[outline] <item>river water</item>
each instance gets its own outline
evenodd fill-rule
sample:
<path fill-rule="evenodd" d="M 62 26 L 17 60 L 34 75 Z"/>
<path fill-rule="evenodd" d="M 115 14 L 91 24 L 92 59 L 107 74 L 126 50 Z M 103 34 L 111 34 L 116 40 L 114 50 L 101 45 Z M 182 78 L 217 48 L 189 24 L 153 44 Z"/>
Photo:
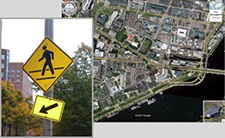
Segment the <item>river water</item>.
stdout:
<path fill-rule="evenodd" d="M 157 101 L 149 105 L 148 106 L 147 102 L 143 104 L 138 108 L 132 111 L 130 107 L 124 110 L 119 112 L 119 114 L 107 119 L 106 118 L 99 121 L 108 122 L 196 122 L 202 120 L 203 106 L 203 100 L 222 100 L 224 97 L 224 87 L 225 81 L 224 83 L 225 77 L 222 75 L 217 75 L 207 74 L 203 82 L 196 86 L 186 87 L 175 87 L 167 90 L 162 93 L 164 94 L 158 94 L 148 99 L 150 100 L 155 99 L 153 100 Z M 208 63 L 208 68 L 225 69 L 224 66 L 224 38 L 216 49 L 212 56 L 208 59 L 209 65 Z M 138 105 L 133 105 L 136 106 Z"/>

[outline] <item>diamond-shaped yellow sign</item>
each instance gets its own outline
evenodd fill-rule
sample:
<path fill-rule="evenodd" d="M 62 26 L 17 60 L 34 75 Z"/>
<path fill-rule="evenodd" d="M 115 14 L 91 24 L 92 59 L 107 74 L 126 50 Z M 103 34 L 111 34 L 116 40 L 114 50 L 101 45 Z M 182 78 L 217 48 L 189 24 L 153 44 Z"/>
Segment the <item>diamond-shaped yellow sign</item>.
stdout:
<path fill-rule="evenodd" d="M 73 60 L 53 42 L 50 38 L 46 37 L 35 51 L 23 66 L 23 69 L 29 76 L 44 92 L 48 92 L 51 87 L 66 71 L 69 67 L 72 64 Z"/>
<path fill-rule="evenodd" d="M 35 101 L 35 102 L 32 108 L 31 114 L 34 116 L 50 120 L 58 122 L 60 122 L 64 108 L 65 104 L 65 102 L 60 100 L 47 97 L 43 96 L 37 95 Z"/>

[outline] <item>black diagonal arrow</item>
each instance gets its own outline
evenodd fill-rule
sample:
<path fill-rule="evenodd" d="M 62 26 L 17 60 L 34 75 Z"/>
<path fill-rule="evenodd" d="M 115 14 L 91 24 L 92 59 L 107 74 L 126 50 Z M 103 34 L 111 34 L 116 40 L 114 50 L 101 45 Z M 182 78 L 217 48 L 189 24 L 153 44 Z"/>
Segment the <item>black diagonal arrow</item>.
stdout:
<path fill-rule="evenodd" d="M 54 104 L 49 106 L 45 108 L 45 105 L 43 105 L 43 106 L 39 112 L 42 113 L 48 114 L 47 111 L 54 108 L 58 106 L 58 104 L 56 103 Z"/>

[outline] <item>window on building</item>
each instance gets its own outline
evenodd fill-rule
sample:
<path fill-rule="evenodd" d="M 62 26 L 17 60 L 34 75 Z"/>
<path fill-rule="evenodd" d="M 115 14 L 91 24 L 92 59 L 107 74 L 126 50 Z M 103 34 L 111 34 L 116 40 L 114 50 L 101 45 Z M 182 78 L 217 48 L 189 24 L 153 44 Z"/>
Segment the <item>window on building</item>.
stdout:
<path fill-rule="evenodd" d="M 12 77 L 12 82 L 14 82 L 14 79 Z"/>
<path fill-rule="evenodd" d="M 20 75 L 18 74 L 15 76 L 20 77 Z"/>
<path fill-rule="evenodd" d="M 1 72 L 1 76 L 3 79 L 4 76 L 4 72 Z"/>
<path fill-rule="evenodd" d="M 16 86 L 20 86 L 19 82 L 18 84 L 17 82 Z"/>
<path fill-rule="evenodd" d="M 2 60 L 6 59 L 5 58 L 5 55 L 3 53 L 2 55 Z"/>
<path fill-rule="evenodd" d="M 21 79 L 17 79 L 17 82 L 21 81 L 19 80 Z"/>
<path fill-rule="evenodd" d="M 4 64 L 3 62 L 1 68 L 4 68 Z"/>
<path fill-rule="evenodd" d="M 11 77 L 15 77 L 14 73 L 13 75 L 12 73 Z"/>
<path fill-rule="evenodd" d="M 13 70 L 12 68 L 11 72 L 15 72 L 14 68 Z"/>
<path fill-rule="evenodd" d="M 18 70 L 17 68 L 17 72 L 20 72 L 19 68 Z"/>

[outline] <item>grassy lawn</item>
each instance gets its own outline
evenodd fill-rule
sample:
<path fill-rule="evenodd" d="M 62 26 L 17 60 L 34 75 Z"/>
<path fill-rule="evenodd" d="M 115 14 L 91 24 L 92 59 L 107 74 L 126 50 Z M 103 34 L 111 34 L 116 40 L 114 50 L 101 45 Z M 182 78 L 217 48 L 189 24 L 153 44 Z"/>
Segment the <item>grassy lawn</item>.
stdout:
<path fill-rule="evenodd" d="M 138 95 L 137 94 L 136 92 L 132 92 L 131 94 L 130 92 L 130 97 L 134 97 Z"/>
<path fill-rule="evenodd" d="M 98 109 L 94 110 L 94 114 L 97 114 L 98 113 L 102 110 L 100 106 Z"/>
<path fill-rule="evenodd" d="M 151 40 L 146 38 L 143 43 L 143 46 L 146 47 L 147 47 L 145 51 L 146 52 L 140 51 L 139 52 L 141 53 L 145 55 L 145 53 L 146 55 L 148 51 L 149 51 L 152 44 L 152 41 Z"/>
<path fill-rule="evenodd" d="M 109 16 L 111 16 L 113 12 L 114 11 L 116 11 L 114 9 L 110 8 L 106 8 L 104 9 L 103 9 L 101 13 L 105 14 Z"/>
<path fill-rule="evenodd" d="M 94 16 L 98 17 L 94 14 L 96 14 L 97 10 L 103 6 L 105 4 L 101 2 L 99 3 L 96 5 L 95 4 L 92 12 L 93 16 Z"/>
<path fill-rule="evenodd" d="M 176 53 L 176 51 L 172 50 L 171 51 L 171 52 Z"/>
<path fill-rule="evenodd" d="M 126 95 L 121 93 L 118 93 L 114 95 L 114 99 L 116 103 L 121 103 L 119 102 L 123 101 L 127 99 Z"/>
<path fill-rule="evenodd" d="M 100 113 L 99 114 L 94 116 L 94 118 L 101 117 L 99 116 L 105 115 L 110 112 L 114 110 L 116 108 L 114 107 L 110 108 L 110 109 Z"/>
<path fill-rule="evenodd" d="M 185 82 L 189 80 L 197 77 L 198 75 L 198 73 L 195 73 L 193 74 L 189 77 L 187 74 L 186 77 L 181 80 L 181 81 Z"/>
<path fill-rule="evenodd" d="M 129 15 L 131 13 L 137 13 L 137 12 L 133 10 L 126 11 L 126 14 Z"/>
<path fill-rule="evenodd" d="M 145 46 L 151 46 L 152 45 L 152 41 L 150 39 L 146 38 L 143 44 Z"/>
<path fill-rule="evenodd" d="M 147 64 L 149 62 L 145 59 L 142 60 Z"/>
<path fill-rule="evenodd" d="M 137 38 L 138 37 L 134 37 L 134 42 L 138 43 L 139 42 Z"/>
<path fill-rule="evenodd" d="M 163 84 L 153 89 L 152 91 L 155 92 L 160 89 L 166 86 L 167 85 L 169 84 L 166 83 L 164 84 Z"/>
<path fill-rule="evenodd" d="M 124 28 L 116 35 L 116 39 L 123 43 L 126 38 L 128 37 L 125 33 L 126 29 Z"/>
<path fill-rule="evenodd" d="M 112 76 L 115 77 L 119 76 L 120 74 L 121 73 L 116 73 L 112 72 Z"/>
<path fill-rule="evenodd" d="M 98 98 L 99 97 L 99 93 L 97 91 L 95 94 L 94 92 L 94 97 Z"/>
<path fill-rule="evenodd" d="M 164 54 L 164 60 L 168 60 L 168 56 L 167 58 L 166 54 Z"/>
<path fill-rule="evenodd" d="M 111 30 L 109 29 L 103 28 L 103 30 L 102 31 L 106 33 L 107 33 Z"/>
<path fill-rule="evenodd" d="M 203 54 L 203 58 L 206 59 L 207 55 L 208 54 Z"/>
<path fill-rule="evenodd" d="M 130 85 L 131 83 L 130 78 L 127 78 L 126 81 L 126 85 Z"/>

